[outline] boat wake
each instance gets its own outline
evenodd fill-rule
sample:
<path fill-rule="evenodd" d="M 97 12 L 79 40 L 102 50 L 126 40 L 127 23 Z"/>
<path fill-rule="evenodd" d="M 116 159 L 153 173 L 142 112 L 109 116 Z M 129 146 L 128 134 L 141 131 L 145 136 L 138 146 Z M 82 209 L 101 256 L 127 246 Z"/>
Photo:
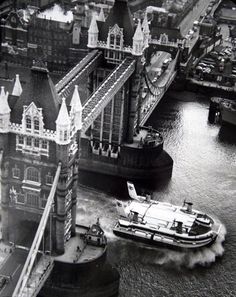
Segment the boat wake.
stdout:
<path fill-rule="evenodd" d="M 191 251 L 173 251 L 167 250 L 163 253 L 162 257 L 156 257 L 154 261 L 156 264 L 163 265 L 173 265 L 173 264 L 177 267 L 186 267 L 191 269 L 197 266 L 208 266 L 216 261 L 216 258 L 222 256 L 224 252 L 223 241 L 224 243 L 226 232 L 226 228 L 222 225 L 221 230 L 216 240 L 212 245 L 208 247 L 204 247 L 198 250 Z"/>

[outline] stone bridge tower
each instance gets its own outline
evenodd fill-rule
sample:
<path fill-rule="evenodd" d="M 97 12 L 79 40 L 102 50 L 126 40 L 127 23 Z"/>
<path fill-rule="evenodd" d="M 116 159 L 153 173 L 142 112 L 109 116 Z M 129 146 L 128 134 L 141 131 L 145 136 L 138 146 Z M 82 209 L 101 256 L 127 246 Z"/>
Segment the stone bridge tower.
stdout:
<path fill-rule="evenodd" d="M 64 99 L 59 99 L 47 70 L 42 63 L 35 63 L 31 69 L 25 73 L 27 83 L 22 86 L 18 74 L 15 80 L 14 86 L 9 85 L 7 91 L 2 87 L 0 95 L 0 147 L 2 151 L 1 172 L 1 182 L 2 228 L 3 240 L 18 245 L 29 245 L 34 237 L 36 229 L 41 218 L 54 177 L 58 163 L 62 162 L 62 168 L 56 192 L 54 204 L 46 230 L 44 241 L 44 249 L 50 249 L 60 254 L 64 252 L 65 242 L 75 234 L 76 206 L 76 192 L 78 169 L 78 152 L 77 145 L 81 114 L 81 107 L 75 99 L 71 100 L 71 106 L 67 107 Z M 74 97 L 78 96 L 75 90 Z"/>

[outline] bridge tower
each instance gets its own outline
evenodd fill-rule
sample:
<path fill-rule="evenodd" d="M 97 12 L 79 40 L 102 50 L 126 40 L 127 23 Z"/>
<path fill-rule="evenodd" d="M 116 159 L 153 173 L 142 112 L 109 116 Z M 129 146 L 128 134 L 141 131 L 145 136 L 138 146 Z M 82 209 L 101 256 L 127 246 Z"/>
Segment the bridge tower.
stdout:
<path fill-rule="evenodd" d="M 78 169 L 78 151 L 77 147 L 78 135 L 78 130 L 81 114 L 80 105 L 73 99 L 70 107 L 66 106 L 64 99 L 59 98 L 46 68 L 42 62 L 36 62 L 28 73 L 29 83 L 22 85 L 17 75 L 14 85 L 10 86 L 6 92 L 2 87 L 0 95 L 0 147 L 2 151 L 1 174 L 2 233 L 4 242 L 11 242 L 16 245 L 30 245 L 42 215 L 51 187 L 59 161 L 62 166 L 50 220 L 47 224 L 44 241 L 44 248 L 60 254 L 64 252 L 65 243 L 75 234 L 76 202 L 76 192 Z"/>
<path fill-rule="evenodd" d="M 97 48 L 103 52 L 103 63 L 94 71 L 90 74 L 89 81 L 89 91 L 91 95 L 99 86 L 102 81 L 123 61 L 128 57 L 135 61 L 135 70 L 132 75 L 122 86 L 118 92 L 111 101 L 105 108 L 93 124 L 90 130 L 94 148 L 99 148 L 99 153 L 103 154 L 107 153 L 109 155 L 118 149 L 123 142 L 132 143 L 137 121 L 138 99 L 138 93 L 141 82 L 141 73 L 144 65 L 143 61 L 145 48 L 144 43 L 144 35 L 140 21 L 135 27 L 128 5 L 128 1 L 122 0 L 117 0 L 114 5 L 108 17 L 105 21 L 98 21 L 94 15 L 88 32 L 88 46 L 91 50 Z"/>

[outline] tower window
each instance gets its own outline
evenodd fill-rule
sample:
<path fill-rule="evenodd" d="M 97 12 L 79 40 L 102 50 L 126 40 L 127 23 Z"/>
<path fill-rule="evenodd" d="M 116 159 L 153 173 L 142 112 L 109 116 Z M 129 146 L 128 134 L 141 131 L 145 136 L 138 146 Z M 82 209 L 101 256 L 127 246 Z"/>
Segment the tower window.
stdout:
<path fill-rule="evenodd" d="M 39 148 L 39 139 L 37 138 L 35 139 L 34 140 L 34 147 Z"/>
<path fill-rule="evenodd" d="M 34 120 L 34 130 L 36 133 L 39 132 L 39 120 L 40 119 L 36 118 Z"/>
<path fill-rule="evenodd" d="M 30 193 L 26 193 L 27 204 L 30 206 L 37 207 L 38 207 L 38 202 L 39 198 L 37 194 L 36 193 L 28 192 Z"/>
<path fill-rule="evenodd" d="M 27 117 L 26 120 L 26 129 L 31 129 L 32 127 L 32 122 L 30 117 Z"/>
<path fill-rule="evenodd" d="M 23 135 L 19 135 L 18 138 L 18 144 L 19 144 L 23 145 L 24 143 L 24 139 Z"/>
<path fill-rule="evenodd" d="M 27 137 L 26 140 L 26 145 L 28 146 L 32 146 L 32 138 L 31 137 Z"/>
<path fill-rule="evenodd" d="M 30 167 L 26 169 L 26 180 L 36 182 L 40 182 L 39 170 L 35 168 L 31 167 Z"/>
<path fill-rule="evenodd" d="M 52 185 L 53 181 L 53 177 L 49 171 L 48 174 L 46 176 L 46 184 L 51 185 Z"/>
<path fill-rule="evenodd" d="M 20 170 L 17 166 L 16 164 L 15 166 L 12 170 L 12 174 L 13 178 L 19 179 L 20 177 Z"/>
<path fill-rule="evenodd" d="M 68 137 L 68 132 L 66 131 L 64 131 L 64 141 L 66 141 Z"/>
<path fill-rule="evenodd" d="M 44 140 L 42 142 L 42 149 L 46 149 L 47 151 L 48 147 L 48 141 Z"/>
<path fill-rule="evenodd" d="M 112 33 L 110 36 L 110 47 L 115 47 L 115 37 Z"/>

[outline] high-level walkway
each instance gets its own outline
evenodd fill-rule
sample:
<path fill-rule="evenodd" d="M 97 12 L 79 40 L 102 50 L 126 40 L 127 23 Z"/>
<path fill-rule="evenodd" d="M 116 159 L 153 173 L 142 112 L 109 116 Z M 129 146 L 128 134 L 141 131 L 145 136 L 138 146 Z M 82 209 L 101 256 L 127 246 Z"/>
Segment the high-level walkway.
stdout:
<path fill-rule="evenodd" d="M 105 107 L 112 99 L 115 95 L 121 88 L 133 73 L 135 69 L 135 61 L 132 57 L 127 57 L 119 66 L 115 68 L 107 78 L 90 97 L 87 101 L 83 107 L 82 121 L 83 125 L 82 128 L 82 132 L 85 132 L 99 115 Z"/>
<path fill-rule="evenodd" d="M 63 97 L 67 98 L 70 94 L 71 95 L 74 88 L 74 85 L 79 83 L 91 70 L 96 68 L 102 56 L 102 53 L 97 50 L 94 50 L 89 53 L 73 68 L 57 83 L 55 87 L 57 92 L 61 98 Z"/>

